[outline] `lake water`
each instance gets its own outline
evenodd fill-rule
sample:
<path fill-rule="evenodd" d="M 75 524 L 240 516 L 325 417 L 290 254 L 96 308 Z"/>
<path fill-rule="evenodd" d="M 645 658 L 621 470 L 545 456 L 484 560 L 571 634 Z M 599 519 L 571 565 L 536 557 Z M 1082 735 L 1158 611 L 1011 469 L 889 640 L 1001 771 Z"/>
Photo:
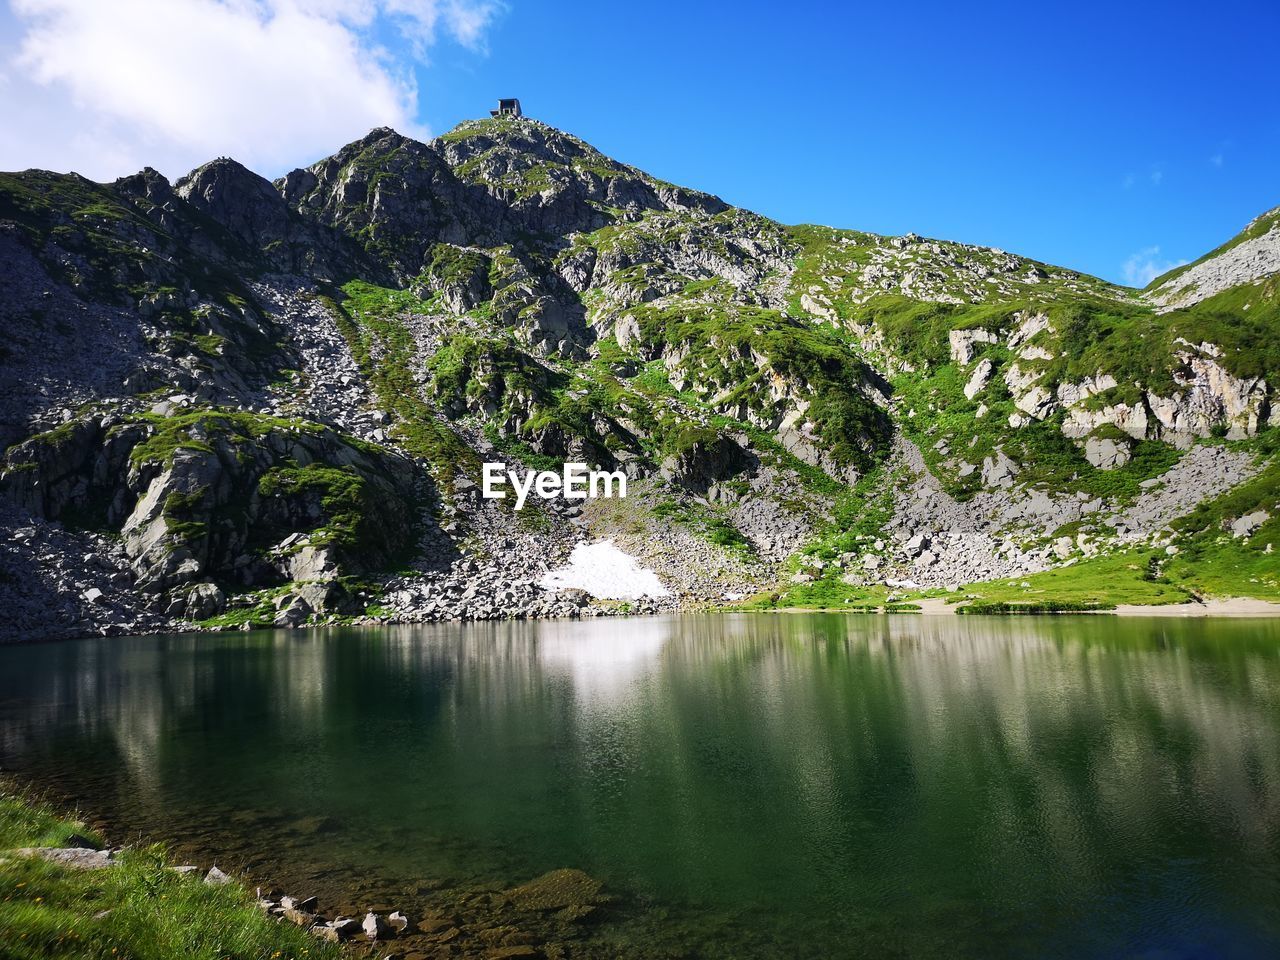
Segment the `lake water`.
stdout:
<path fill-rule="evenodd" d="M 105 817 L 113 840 L 168 838 L 179 851 L 351 910 L 382 900 L 409 910 L 441 910 L 558 868 L 577 868 L 602 881 L 616 900 L 549 953 L 556 956 L 825 957 L 1275 958 L 1280 955 L 1280 622 L 1103 618 L 965 618 L 815 614 L 705 616 L 158 637 L 0 648 L 0 765 Z"/>

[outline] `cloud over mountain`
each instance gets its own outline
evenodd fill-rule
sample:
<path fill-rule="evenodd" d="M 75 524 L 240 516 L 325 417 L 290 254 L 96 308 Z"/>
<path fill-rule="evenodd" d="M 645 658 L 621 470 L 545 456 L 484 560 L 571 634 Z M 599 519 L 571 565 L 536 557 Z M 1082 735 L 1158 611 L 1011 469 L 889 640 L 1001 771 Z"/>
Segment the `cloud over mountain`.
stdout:
<path fill-rule="evenodd" d="M 174 177 L 214 154 L 231 154 L 264 171 L 277 172 L 322 154 L 329 145 L 383 124 L 420 135 L 425 133 L 417 122 L 419 94 L 412 67 L 441 39 L 479 50 L 498 6 L 483 0 L 171 0 L 162 6 L 139 0 L 13 0 L 18 32 L 3 47 L 5 89 L 0 122 L 11 134 L 0 148 L 0 170 L 34 166 L 74 170 L 98 180 L 123 175 L 149 162 Z"/>

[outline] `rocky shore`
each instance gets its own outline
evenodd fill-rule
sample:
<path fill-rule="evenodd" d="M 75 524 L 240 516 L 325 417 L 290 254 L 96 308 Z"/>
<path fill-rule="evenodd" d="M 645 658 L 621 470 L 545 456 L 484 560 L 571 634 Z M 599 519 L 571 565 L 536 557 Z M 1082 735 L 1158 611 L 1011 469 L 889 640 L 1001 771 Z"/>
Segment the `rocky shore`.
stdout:
<path fill-rule="evenodd" d="M 554 870 L 514 886 L 450 887 L 426 880 L 407 898 L 404 908 L 377 900 L 360 901 L 333 888 L 323 895 L 293 895 L 255 885 L 253 880 L 226 872 L 217 865 L 171 862 L 162 868 L 182 883 L 243 889 L 245 902 L 281 924 L 295 926 L 321 942 L 341 945 L 348 954 L 399 960 L 515 960 L 519 958 L 593 958 L 619 955 L 618 948 L 594 938 L 596 924 L 617 912 L 618 899 L 605 892 L 601 881 L 573 867 Z M 122 869 L 138 857 L 138 848 L 107 847 L 82 834 L 72 832 L 61 846 L 33 846 L 0 852 L 0 868 L 6 860 L 37 859 L 74 872 Z"/>

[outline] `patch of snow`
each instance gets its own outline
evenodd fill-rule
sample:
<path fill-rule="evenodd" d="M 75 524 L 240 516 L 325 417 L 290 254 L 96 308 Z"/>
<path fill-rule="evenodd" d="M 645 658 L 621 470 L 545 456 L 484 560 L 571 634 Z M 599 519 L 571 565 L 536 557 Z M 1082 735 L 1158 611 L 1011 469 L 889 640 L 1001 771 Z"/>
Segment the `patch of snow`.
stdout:
<path fill-rule="evenodd" d="M 670 592 L 652 571 L 640 566 L 635 558 L 621 550 L 609 539 L 592 544 L 579 544 L 573 548 L 566 566 L 548 573 L 539 581 L 539 586 L 552 591 L 574 588 L 581 589 L 600 599 L 638 599 L 642 597 L 659 598 L 669 596 Z"/>

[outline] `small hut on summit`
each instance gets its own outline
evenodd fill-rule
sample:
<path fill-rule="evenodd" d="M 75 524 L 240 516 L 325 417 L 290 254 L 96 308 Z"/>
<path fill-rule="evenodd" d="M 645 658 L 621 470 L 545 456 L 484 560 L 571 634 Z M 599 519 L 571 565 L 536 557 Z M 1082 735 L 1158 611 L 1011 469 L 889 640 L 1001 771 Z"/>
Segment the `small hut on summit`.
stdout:
<path fill-rule="evenodd" d="M 522 117 L 522 112 L 519 99 L 513 98 L 501 99 L 500 98 L 498 108 L 490 111 L 492 116 L 496 117 L 503 116 Z"/>

